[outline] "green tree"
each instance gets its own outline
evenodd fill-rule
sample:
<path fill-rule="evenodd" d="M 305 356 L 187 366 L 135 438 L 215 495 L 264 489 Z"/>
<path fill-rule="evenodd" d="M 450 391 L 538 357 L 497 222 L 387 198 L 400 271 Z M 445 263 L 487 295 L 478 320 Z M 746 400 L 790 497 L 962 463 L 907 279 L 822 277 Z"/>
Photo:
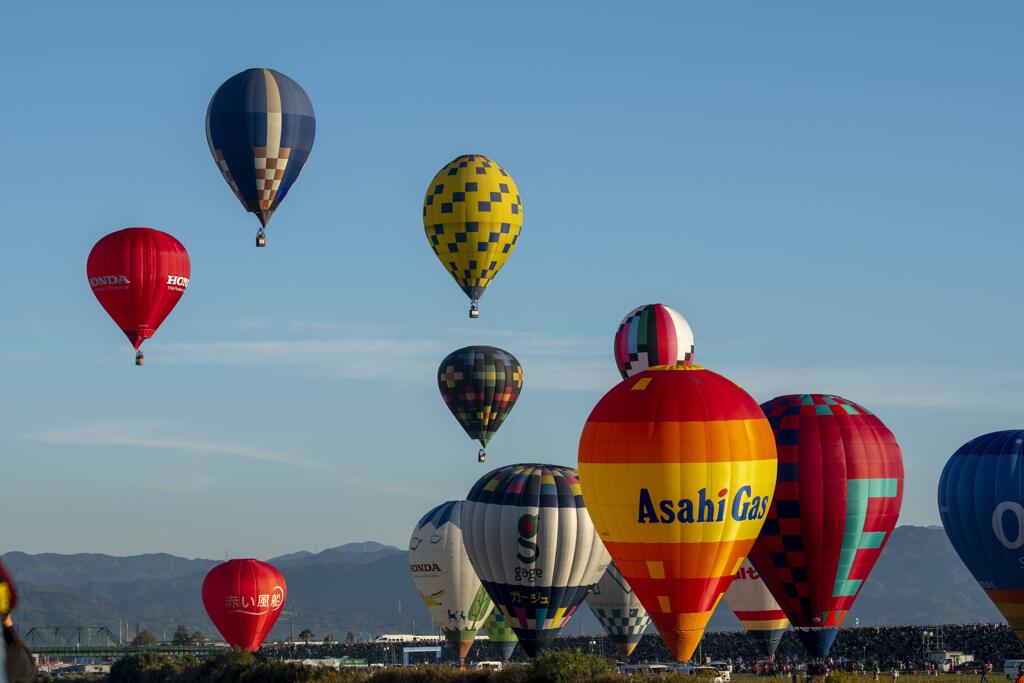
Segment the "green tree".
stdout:
<path fill-rule="evenodd" d="M 314 634 L 310 629 L 307 628 L 302 630 L 299 634 L 299 638 L 304 641 L 308 641 L 313 638 Z"/>
<path fill-rule="evenodd" d="M 188 657 L 182 658 L 175 658 L 164 654 L 145 652 L 126 657 L 114 663 L 111 668 L 110 676 L 107 680 L 111 683 L 136 683 L 179 680 L 186 670 L 197 665 L 196 660 Z"/>
<path fill-rule="evenodd" d="M 347 646 L 351 646 L 355 644 L 356 638 L 353 632 L 349 631 L 346 636 L 345 642 Z"/>
<path fill-rule="evenodd" d="M 322 640 L 323 640 L 323 642 L 328 644 L 331 643 L 335 643 L 336 641 L 335 637 L 331 634 L 329 633 L 324 636 Z"/>
<path fill-rule="evenodd" d="M 207 639 L 204 633 L 199 630 L 194 630 L 190 637 L 192 644 L 199 645 L 204 644 Z"/>
<path fill-rule="evenodd" d="M 157 639 L 153 633 L 149 629 L 143 628 L 131 642 L 132 646 L 139 647 L 151 646 L 157 644 Z"/>
<path fill-rule="evenodd" d="M 191 638 L 186 626 L 183 624 L 178 624 L 172 639 L 172 644 L 178 646 L 185 646 L 193 644 Z"/>
<path fill-rule="evenodd" d="M 617 672 L 613 662 L 597 655 L 584 654 L 579 651 L 556 650 L 542 653 L 531 663 L 528 680 L 540 683 L 588 683 L 604 678 L 612 678 Z"/>

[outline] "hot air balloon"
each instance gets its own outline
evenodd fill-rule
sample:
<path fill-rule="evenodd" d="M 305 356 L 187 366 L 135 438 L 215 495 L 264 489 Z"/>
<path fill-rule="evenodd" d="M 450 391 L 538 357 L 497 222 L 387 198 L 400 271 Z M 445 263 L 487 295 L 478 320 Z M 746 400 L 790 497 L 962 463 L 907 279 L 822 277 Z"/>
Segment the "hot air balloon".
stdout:
<path fill-rule="evenodd" d="M 771 430 L 755 400 L 729 379 L 696 365 L 655 366 L 618 384 L 597 403 L 584 427 L 579 446 L 580 477 L 587 506 L 608 551 L 650 615 L 670 651 L 680 662 L 690 659 L 717 604 L 732 581 L 759 532 L 776 484 L 776 455 Z"/>
<path fill-rule="evenodd" d="M 89 284 L 98 301 L 128 338 L 136 351 L 136 365 L 143 365 L 144 359 L 140 345 L 153 335 L 178 302 L 188 285 L 190 276 L 190 260 L 184 246 L 171 235 L 151 228 L 135 227 L 120 230 L 107 235 L 98 241 L 91 250 L 87 263 L 87 275 Z"/>
<path fill-rule="evenodd" d="M 466 549 L 475 570 L 499 611 L 511 624 L 526 654 L 532 657 L 550 644 L 606 570 L 609 558 L 595 531 L 583 502 L 576 470 L 565 466 L 537 464 L 516 464 L 494 470 L 480 479 L 469 492 L 463 514 Z"/>
<path fill-rule="evenodd" d="M 253 559 L 234 559 L 218 565 L 209 572 L 202 585 L 202 599 L 208 615 L 228 644 L 234 647 L 256 652 L 275 624 L 286 601 L 287 587 L 283 577 L 272 565 Z"/>
<path fill-rule="evenodd" d="M 1005 618 L 1019 639 L 1024 641 L 1024 542 L 1024 430 L 1007 430 L 976 437 L 958 449 L 943 468 L 938 487 L 938 502 L 941 520 L 952 545 L 975 578 Z"/>
<path fill-rule="evenodd" d="M 478 630 L 492 610 L 492 603 L 473 569 L 465 550 L 462 527 L 462 516 L 464 501 L 449 501 L 430 510 L 414 527 L 410 541 L 409 558 L 410 570 L 418 591 L 434 620 L 438 624 L 448 640 L 459 653 L 459 660 L 463 662 L 473 644 Z"/>
<path fill-rule="evenodd" d="M 639 599 L 613 561 L 586 599 L 587 603 L 622 657 L 628 658 L 639 642 L 651 620 Z"/>
<path fill-rule="evenodd" d="M 762 532 L 749 556 L 752 563 L 787 616 L 808 652 L 814 657 L 826 657 L 838 630 L 897 522 L 903 493 L 903 468 L 900 447 L 880 419 L 861 406 L 839 396 L 816 394 L 778 396 L 762 406 L 774 433 L 778 449 L 778 486 Z"/>
<path fill-rule="evenodd" d="M 14 610 L 17 605 L 17 593 L 14 584 L 2 562 L 0 562 L 0 617 L 4 617 Z"/>
<path fill-rule="evenodd" d="M 478 453 L 478 462 L 484 462 L 487 458 L 484 449 L 507 417 L 519 396 L 523 385 L 523 370 L 517 359 L 508 352 L 491 346 L 470 346 L 453 351 L 441 362 L 438 372 L 438 386 L 445 403 L 470 437 L 479 441 L 482 447 Z"/>
<path fill-rule="evenodd" d="M 479 317 L 478 302 L 488 285 L 514 250 L 522 225 L 522 205 L 516 185 L 502 166 L 482 155 L 462 155 L 453 160 L 437 173 L 428 187 L 424 198 L 423 221 L 426 236 L 436 256 L 471 300 L 469 318 Z"/>
<path fill-rule="evenodd" d="M 789 625 L 788 619 L 749 560 L 745 560 L 725 595 L 725 600 L 764 657 L 773 658 L 780 642 Z"/>
<path fill-rule="evenodd" d="M 683 365 L 693 363 L 694 339 L 692 331 L 685 319 L 674 309 L 659 303 L 640 306 L 629 312 L 620 324 L 615 336 L 614 351 L 617 366 L 624 379 L 657 365 Z"/>
<path fill-rule="evenodd" d="M 518 642 L 518 639 L 510 623 L 499 610 L 495 609 L 491 613 L 485 622 L 483 628 L 490 641 L 496 643 L 500 648 L 502 661 L 507 662 L 511 657 Z"/>
<path fill-rule="evenodd" d="M 206 130 L 209 147 L 218 167 L 231 189 L 247 211 L 255 214 L 260 222 L 256 243 L 259 248 L 265 246 L 265 229 L 272 215 L 284 199 L 306 163 L 314 142 L 316 123 L 312 105 L 304 90 L 292 79 L 279 72 L 266 68 L 252 68 L 235 75 L 220 86 L 211 99 L 206 116 Z"/>

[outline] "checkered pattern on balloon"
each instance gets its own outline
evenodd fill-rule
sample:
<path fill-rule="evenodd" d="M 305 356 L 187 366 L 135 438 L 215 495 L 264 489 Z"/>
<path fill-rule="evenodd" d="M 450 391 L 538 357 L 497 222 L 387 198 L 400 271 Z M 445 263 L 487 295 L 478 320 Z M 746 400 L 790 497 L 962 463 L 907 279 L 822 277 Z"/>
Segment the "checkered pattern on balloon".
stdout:
<path fill-rule="evenodd" d="M 902 496 L 902 475 L 895 477 L 878 442 L 885 433 L 898 451 L 891 434 L 879 419 L 860 405 L 838 396 L 805 394 L 779 397 L 761 406 L 776 436 L 778 459 L 778 474 L 774 500 L 751 558 L 793 625 L 798 628 L 828 628 L 840 626 L 886 541 L 897 516 Z M 797 462 L 801 446 L 801 419 L 829 419 L 833 426 L 817 425 L 814 431 L 808 430 L 804 437 L 819 435 L 819 430 L 863 439 L 857 463 L 846 465 L 856 471 L 841 488 L 829 487 L 824 496 L 826 518 L 844 520 L 844 526 L 834 578 L 827 576 L 811 582 L 809 555 L 820 550 L 806 547 L 800 496 L 801 476 L 819 482 L 823 481 L 828 458 L 844 457 L 838 452 L 824 452 L 818 461 Z M 844 448 L 837 436 L 832 448 Z M 812 583 L 819 586 L 818 595 L 812 594 Z M 816 518 L 819 513 L 806 511 Z"/>
<path fill-rule="evenodd" d="M 500 165 L 482 155 L 464 155 L 455 159 L 440 170 L 431 183 L 424 198 L 423 219 L 425 233 L 434 253 L 470 299 L 476 302 L 513 251 L 522 227 L 522 204 L 515 182 Z"/>
<path fill-rule="evenodd" d="M 269 69 L 249 69 L 228 80 L 214 94 L 207 113 L 207 136 L 211 152 L 223 177 L 244 208 L 259 218 L 261 225 L 265 227 L 299 175 L 310 154 L 315 136 L 315 117 L 309 97 L 296 82 L 279 72 Z"/>
<path fill-rule="evenodd" d="M 518 360 L 509 352 L 490 346 L 474 346 L 455 350 L 441 362 L 438 372 L 438 385 L 444 401 L 471 439 L 478 440 L 484 448 L 507 417 L 519 396 L 523 386 L 523 369 Z"/>

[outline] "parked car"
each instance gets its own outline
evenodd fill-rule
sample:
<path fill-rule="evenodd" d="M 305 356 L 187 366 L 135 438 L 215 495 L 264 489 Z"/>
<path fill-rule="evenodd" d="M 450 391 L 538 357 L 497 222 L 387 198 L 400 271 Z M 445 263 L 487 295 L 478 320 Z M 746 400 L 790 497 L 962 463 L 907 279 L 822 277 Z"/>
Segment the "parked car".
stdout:
<path fill-rule="evenodd" d="M 1015 681 L 1024 666 L 1024 660 L 1020 659 L 1008 659 L 1004 661 L 1004 674 L 1006 678 L 1012 681 Z"/>
<path fill-rule="evenodd" d="M 680 672 L 700 679 L 701 683 L 727 683 L 722 672 L 713 666 L 699 665 L 684 665 Z"/>

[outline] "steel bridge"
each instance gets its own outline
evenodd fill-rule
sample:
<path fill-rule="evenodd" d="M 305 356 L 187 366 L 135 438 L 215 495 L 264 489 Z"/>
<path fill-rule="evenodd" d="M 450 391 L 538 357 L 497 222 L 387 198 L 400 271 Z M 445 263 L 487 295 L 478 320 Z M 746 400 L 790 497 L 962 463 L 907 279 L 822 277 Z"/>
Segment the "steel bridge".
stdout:
<path fill-rule="evenodd" d="M 161 644 L 149 646 L 133 646 L 126 642 L 122 642 L 107 626 L 78 626 L 74 627 L 33 627 L 22 637 L 33 652 L 38 655 L 51 658 L 121 658 L 128 655 L 142 653 L 153 653 L 201 658 L 211 657 L 223 652 L 227 649 L 225 645 L 181 645 Z"/>

